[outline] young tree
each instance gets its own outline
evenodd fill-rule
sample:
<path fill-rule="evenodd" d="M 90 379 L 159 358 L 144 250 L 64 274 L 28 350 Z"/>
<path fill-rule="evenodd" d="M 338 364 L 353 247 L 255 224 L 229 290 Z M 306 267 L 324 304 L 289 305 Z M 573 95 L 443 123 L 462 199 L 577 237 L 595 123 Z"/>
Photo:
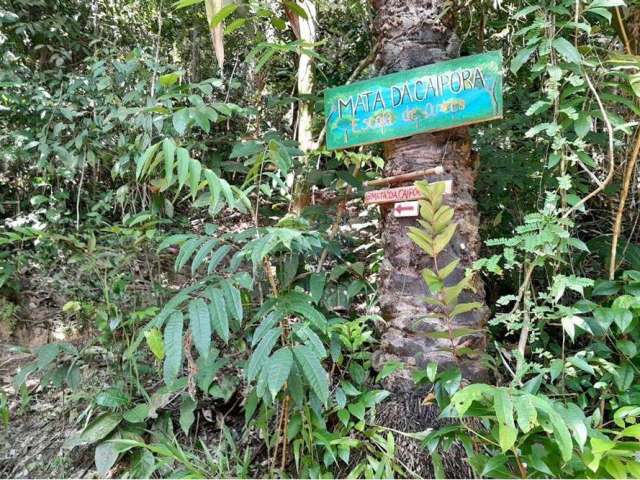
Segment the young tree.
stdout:
<path fill-rule="evenodd" d="M 407 236 L 408 227 L 416 224 L 415 219 L 397 219 L 390 208 L 383 211 L 383 234 L 384 260 L 381 268 L 380 303 L 385 321 L 379 350 L 374 354 L 374 365 L 379 369 L 393 361 L 402 361 L 406 366 L 386 379 L 386 387 L 394 391 L 394 398 L 381 413 L 381 420 L 401 430 L 415 431 L 434 426 L 437 413 L 434 408 L 423 405 L 424 392 L 417 391 L 411 378 L 411 367 L 423 368 L 431 362 L 436 362 L 441 370 L 456 365 L 462 370 L 463 377 L 473 381 L 480 380 L 487 375 L 477 356 L 456 356 L 450 350 L 449 339 L 429 338 L 428 333 L 445 331 L 442 320 L 434 315 L 435 306 L 425 303 L 424 298 L 430 294 L 420 273 L 425 267 L 434 268 L 431 259 Z M 456 233 L 449 245 L 436 259 L 440 267 L 447 265 L 455 258 L 460 258 L 460 262 L 446 284 L 458 282 L 464 277 L 465 270 L 477 258 L 480 245 L 478 230 L 479 219 L 474 197 L 475 161 L 467 128 L 463 127 L 391 141 L 384 144 L 386 164 L 385 176 L 397 175 L 442 165 L 445 174 L 428 180 L 448 179 L 452 180 L 452 192 L 445 200 L 455 211 L 453 220 L 457 225 Z M 374 4 L 375 14 L 375 32 L 381 48 L 376 63 L 382 75 L 450 59 L 459 55 L 459 41 L 454 31 L 451 15 L 442 17 L 444 2 L 416 0 L 376 0 Z M 481 328 L 487 316 L 487 308 L 482 308 L 453 318 L 453 328 Z M 461 346 L 484 350 L 484 339 L 480 333 L 456 339 Z M 467 290 L 460 299 L 465 302 L 482 301 L 485 294 L 481 283 L 474 279 L 475 293 Z M 419 467 L 426 463 L 417 457 L 404 459 Z M 459 459 L 452 459 L 452 465 L 460 464 Z M 412 456 L 410 449 L 404 449 L 406 455 Z M 457 475 L 466 473 L 457 469 Z"/>

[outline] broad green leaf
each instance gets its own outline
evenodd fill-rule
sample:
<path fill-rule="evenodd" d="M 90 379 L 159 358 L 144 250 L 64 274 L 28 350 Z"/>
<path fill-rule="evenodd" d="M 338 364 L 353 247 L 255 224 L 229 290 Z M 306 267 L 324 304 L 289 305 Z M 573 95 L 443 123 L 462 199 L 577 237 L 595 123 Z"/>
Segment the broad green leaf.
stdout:
<path fill-rule="evenodd" d="M 206 358 L 209 354 L 211 343 L 211 321 L 209 315 L 209 311 L 207 306 L 201 298 L 198 298 L 191 301 L 188 307 L 191 333 L 197 352 L 198 350 L 199 355 Z"/>
<path fill-rule="evenodd" d="M 146 404 L 140 404 L 124 413 L 123 417 L 127 422 L 134 423 L 140 423 L 144 421 L 148 417 L 149 413 L 149 406 Z"/>
<path fill-rule="evenodd" d="M 322 273 L 313 273 L 310 277 L 310 283 L 309 292 L 311 297 L 316 305 L 320 302 L 322 295 L 324 291 L 326 280 L 326 274 Z"/>
<path fill-rule="evenodd" d="M 211 207 L 215 209 L 219 203 L 221 191 L 221 185 L 220 180 L 214 172 L 209 169 L 205 169 L 204 174 L 208 184 L 211 198 Z"/>
<path fill-rule="evenodd" d="M 282 331 L 280 327 L 269 330 L 265 333 L 260 342 L 252 354 L 245 371 L 248 381 L 253 381 L 258 375 L 263 367 L 265 366 L 267 359 L 278 340 Z"/>
<path fill-rule="evenodd" d="M 231 245 L 225 244 L 216 250 L 211 256 L 207 270 L 207 274 L 211 274 L 228 254 L 232 248 Z"/>
<path fill-rule="evenodd" d="M 149 348 L 157 360 L 162 361 L 165 355 L 163 339 L 160 330 L 156 328 L 153 328 L 144 333 L 147 344 Z"/>
<path fill-rule="evenodd" d="M 583 113 L 581 113 L 578 118 L 578 119 L 574 121 L 574 128 L 576 133 L 579 138 L 584 138 L 591 129 L 592 125 L 592 119 L 590 115 Z"/>
<path fill-rule="evenodd" d="M 241 323 L 244 315 L 242 301 L 240 292 L 229 280 L 225 280 L 221 282 L 222 289 L 224 296 L 227 309 L 231 314 L 231 316 Z"/>
<path fill-rule="evenodd" d="M 513 59 L 511 63 L 510 69 L 514 74 L 518 72 L 522 66 L 526 63 L 533 53 L 537 50 L 538 46 L 534 44 L 534 46 L 524 48 L 518 51 L 517 55 Z"/>
<path fill-rule="evenodd" d="M 108 413 L 99 417 L 88 425 L 82 432 L 77 445 L 86 445 L 95 443 L 103 439 L 108 435 L 119 425 L 122 420 L 122 416 L 120 414 L 112 413 Z"/>
<path fill-rule="evenodd" d="M 211 320 L 214 328 L 222 340 L 226 343 L 229 341 L 230 336 L 229 325 L 229 321 L 222 291 L 217 288 L 209 288 L 207 292 L 211 302 L 210 307 Z"/>
<path fill-rule="evenodd" d="M 164 336 L 164 345 L 165 355 L 163 373 L 163 378 L 166 385 L 170 385 L 174 383 L 182 365 L 182 348 L 183 316 L 181 312 L 174 312 L 169 319 L 165 327 Z"/>
<path fill-rule="evenodd" d="M 494 399 L 494 405 L 496 416 L 499 422 L 509 427 L 514 427 L 513 408 L 513 401 L 509 392 L 503 388 L 499 388 L 495 390 Z"/>
<path fill-rule="evenodd" d="M 298 16 L 308 21 L 308 17 L 307 13 L 297 2 L 293 1 L 284 1 L 283 3 L 294 13 Z"/>
<path fill-rule="evenodd" d="M 175 158 L 175 154 L 176 146 L 174 142 L 169 138 L 165 138 L 162 143 L 163 153 L 165 168 L 165 176 L 168 186 L 173 181 L 173 177 Z"/>
<path fill-rule="evenodd" d="M 191 272 L 192 276 L 195 275 L 196 270 L 201 266 L 205 259 L 213 249 L 220 242 L 214 238 L 205 242 L 194 257 L 191 266 Z"/>
<path fill-rule="evenodd" d="M 437 255 L 444 250 L 449 243 L 455 232 L 458 226 L 454 223 L 449 225 L 440 233 L 435 237 L 433 244 L 433 255 Z"/>
<path fill-rule="evenodd" d="M 571 63 L 580 64 L 582 60 L 581 56 L 577 49 L 567 39 L 560 37 L 555 39 L 552 43 L 553 48 L 568 62 Z"/>
<path fill-rule="evenodd" d="M 576 356 L 571 356 L 573 357 L 568 358 L 568 360 L 571 364 L 580 369 L 590 374 L 595 374 L 595 372 L 592 366 L 587 363 L 584 359 L 584 358 Z"/>
<path fill-rule="evenodd" d="M 237 5 L 233 4 L 229 4 L 221 9 L 214 15 L 210 21 L 210 28 L 215 28 L 236 10 Z"/>
<path fill-rule="evenodd" d="M 534 427 L 537 425 L 537 412 L 528 395 L 524 395 L 517 398 L 514 403 L 517 417 L 517 422 L 519 427 L 523 433 L 527 433 Z"/>
<path fill-rule="evenodd" d="M 450 315 L 452 317 L 466 313 L 470 311 L 476 310 L 482 308 L 482 303 L 478 302 L 472 302 L 468 303 L 462 303 L 457 305 L 452 311 Z"/>
<path fill-rule="evenodd" d="M 148 165 L 151 161 L 160 147 L 159 142 L 147 148 L 144 153 L 140 156 L 136 162 L 136 181 L 143 177 L 146 169 Z"/>
<path fill-rule="evenodd" d="M 184 148 L 181 147 L 176 150 L 177 166 L 178 181 L 179 189 L 181 189 L 185 183 L 188 177 L 189 173 L 189 160 L 190 162 L 189 152 Z"/>
<path fill-rule="evenodd" d="M 176 131 L 179 135 L 183 135 L 185 132 L 189 122 L 190 118 L 190 112 L 188 108 L 182 108 L 173 114 L 172 119 L 173 126 Z"/>
<path fill-rule="evenodd" d="M 421 271 L 421 275 L 428 288 L 431 295 L 436 295 L 444 286 L 444 284 L 440 277 L 429 268 L 425 268 Z"/>
<path fill-rule="evenodd" d="M 174 268 L 176 272 L 180 271 L 186 264 L 191 257 L 199 246 L 205 241 L 205 238 L 197 237 L 187 241 L 182 245 L 180 250 L 176 258 Z"/>
<path fill-rule="evenodd" d="M 505 452 L 511 449 L 514 445 L 517 439 L 517 430 L 515 427 L 499 423 L 499 442 L 502 452 Z"/>
<path fill-rule="evenodd" d="M 201 177 L 202 167 L 201 163 L 195 159 L 190 159 L 189 166 L 189 183 L 192 199 L 195 200 L 199 189 L 199 185 Z"/>
<path fill-rule="evenodd" d="M 293 356 L 289 347 L 283 347 L 274 353 L 268 360 L 267 366 L 269 374 L 268 379 L 268 387 L 272 398 L 275 398 L 278 393 L 283 387 L 289 376 L 293 360 Z"/>
<path fill-rule="evenodd" d="M 194 412 L 197 406 L 197 402 L 188 394 L 183 394 L 182 401 L 180 407 L 180 415 L 179 420 L 180 426 L 185 435 L 188 435 L 191 427 L 195 419 Z"/>
<path fill-rule="evenodd" d="M 445 280 L 451 275 L 458 265 L 460 261 L 460 259 L 455 259 L 452 261 L 444 267 L 439 269 L 438 274 L 439 278 L 443 280 Z"/>
<path fill-rule="evenodd" d="M 297 345 L 293 349 L 295 357 L 301 369 L 311 388 L 326 407 L 329 395 L 328 375 L 322 366 L 319 359 L 313 350 L 306 346 Z"/>
<path fill-rule="evenodd" d="M 117 461 L 119 454 L 114 444 L 108 441 L 104 441 L 97 445 L 94 454 L 94 458 L 97 474 L 102 478 L 106 478 L 109 471 Z"/>

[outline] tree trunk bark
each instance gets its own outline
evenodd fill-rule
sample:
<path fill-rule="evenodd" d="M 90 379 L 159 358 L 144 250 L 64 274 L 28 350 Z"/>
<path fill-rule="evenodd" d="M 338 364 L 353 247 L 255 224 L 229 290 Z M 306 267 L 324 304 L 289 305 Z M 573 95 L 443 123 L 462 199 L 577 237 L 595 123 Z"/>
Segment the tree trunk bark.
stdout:
<path fill-rule="evenodd" d="M 422 368 L 433 361 L 439 363 L 439 371 L 455 364 L 461 368 L 464 378 L 473 381 L 486 380 L 486 372 L 478 358 L 455 359 L 451 352 L 446 350 L 450 345 L 449 340 L 431 339 L 424 335 L 429 332 L 446 330 L 443 321 L 431 314 L 433 307 L 423 302 L 423 297 L 430 295 L 421 275 L 421 270 L 426 267 L 433 268 L 431 261 L 407 236 L 407 227 L 417 223 L 415 219 L 396 219 L 390 207 L 383 210 L 383 228 L 382 239 L 385 257 L 380 270 L 380 304 L 385 322 L 381 329 L 381 344 L 373 359 L 374 368 L 380 369 L 390 361 L 401 361 L 407 366 L 385 379 L 385 387 L 394 393 L 393 400 L 382 406 L 379 417 L 382 423 L 400 430 L 418 431 L 437 426 L 437 412 L 434 406 L 422 404 L 425 392 L 416 389 L 410 376 L 412 367 Z M 449 278 L 448 285 L 455 283 L 463 277 L 465 268 L 477 259 L 480 246 L 478 231 L 479 218 L 473 195 L 475 175 L 475 160 L 468 131 L 465 127 L 434 133 L 422 134 L 385 143 L 385 176 L 398 175 L 441 165 L 445 173 L 428 181 L 452 180 L 452 194 L 445 197 L 445 201 L 454 208 L 457 231 L 449 246 L 438 258 L 438 265 L 446 265 L 455 257 L 462 259 L 456 273 Z M 443 2 L 436 0 L 374 0 L 375 18 L 374 29 L 382 48 L 376 62 L 381 75 L 446 60 L 458 56 L 459 43 L 450 18 L 441 17 Z M 408 445 L 397 449 L 403 462 L 425 477 L 434 475 L 431 464 L 420 446 L 405 440 Z M 482 328 L 489 311 L 485 308 L 453 318 L 453 328 Z M 472 474 L 462 460 L 463 451 L 458 448 L 455 454 L 444 457 L 447 476 L 464 477 Z M 459 302 L 484 301 L 483 284 L 475 280 L 476 292 L 465 292 Z M 484 335 L 462 338 L 466 346 L 484 351 Z"/>

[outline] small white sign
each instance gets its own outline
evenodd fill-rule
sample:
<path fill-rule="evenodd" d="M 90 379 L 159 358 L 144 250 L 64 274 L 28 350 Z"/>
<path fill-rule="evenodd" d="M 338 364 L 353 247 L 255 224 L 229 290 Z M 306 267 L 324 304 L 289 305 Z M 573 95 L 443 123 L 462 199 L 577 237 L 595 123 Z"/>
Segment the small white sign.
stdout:
<path fill-rule="evenodd" d="M 408 202 L 395 203 L 393 210 L 394 216 L 398 218 L 407 217 L 415 217 L 419 216 L 419 211 L 420 207 L 418 201 L 412 201 Z"/>

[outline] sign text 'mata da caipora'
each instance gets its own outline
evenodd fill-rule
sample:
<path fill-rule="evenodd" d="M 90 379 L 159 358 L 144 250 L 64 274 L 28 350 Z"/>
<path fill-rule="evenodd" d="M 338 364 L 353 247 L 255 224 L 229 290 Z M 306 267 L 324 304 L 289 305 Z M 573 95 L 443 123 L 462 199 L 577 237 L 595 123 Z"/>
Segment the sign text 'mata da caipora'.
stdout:
<path fill-rule="evenodd" d="M 502 117 L 502 52 L 488 52 L 488 53 L 455 59 L 327 90 L 325 94 L 325 113 L 327 121 L 327 147 L 332 150 L 409 136 L 423 132 L 441 130 Z"/>

